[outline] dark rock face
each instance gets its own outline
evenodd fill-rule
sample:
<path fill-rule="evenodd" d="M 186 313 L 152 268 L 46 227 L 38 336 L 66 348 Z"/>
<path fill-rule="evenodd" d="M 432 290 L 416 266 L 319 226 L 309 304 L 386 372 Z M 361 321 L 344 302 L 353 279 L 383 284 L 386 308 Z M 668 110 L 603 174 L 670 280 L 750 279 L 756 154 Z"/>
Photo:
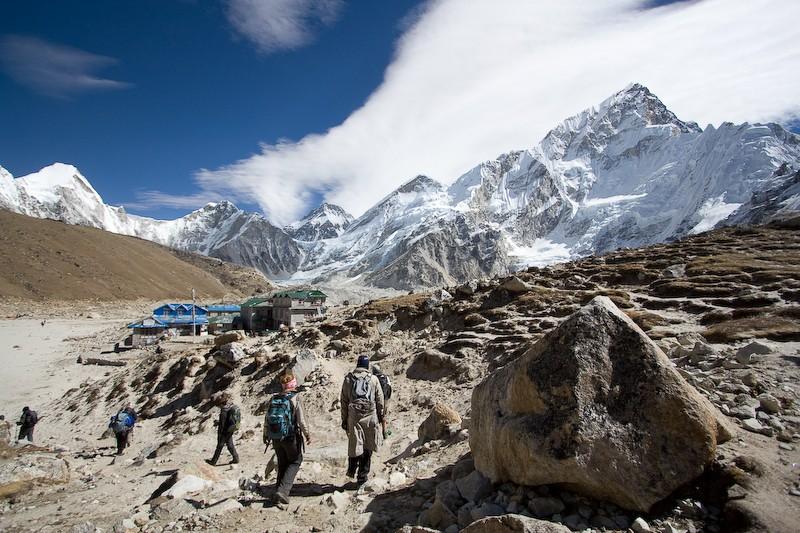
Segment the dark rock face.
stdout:
<path fill-rule="evenodd" d="M 714 457 L 717 444 L 732 436 L 714 407 L 674 371 L 667 357 L 645 334 L 606 297 L 597 297 L 533 346 L 522 357 L 486 378 L 473 390 L 470 441 L 476 468 L 495 482 L 508 481 L 526 485 L 563 484 L 579 492 L 629 508 L 644 511 L 682 485 L 699 476 Z"/>

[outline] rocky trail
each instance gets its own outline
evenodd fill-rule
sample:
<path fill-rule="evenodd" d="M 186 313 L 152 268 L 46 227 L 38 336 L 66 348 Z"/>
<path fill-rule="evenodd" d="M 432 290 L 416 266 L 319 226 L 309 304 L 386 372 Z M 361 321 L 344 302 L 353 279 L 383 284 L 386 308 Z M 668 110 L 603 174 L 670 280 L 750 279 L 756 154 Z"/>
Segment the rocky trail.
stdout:
<path fill-rule="evenodd" d="M 41 410 L 52 416 L 39 430 L 41 448 L 4 448 L 0 468 L 0 528 L 6 531 L 398 531 L 657 531 L 661 532 L 796 531 L 800 528 L 800 243 L 795 222 L 718 230 L 673 243 L 629 250 L 498 278 L 477 280 L 436 291 L 375 300 L 359 307 L 336 307 L 326 318 L 266 337 L 227 336 L 208 342 L 166 342 L 154 350 L 134 350 L 119 356 L 128 363 L 122 368 L 96 367 L 96 373 Z M 346 436 L 339 427 L 338 397 L 343 377 L 360 353 L 368 353 L 394 383 L 388 416 L 392 433 L 373 462 L 373 477 L 361 490 L 346 484 Z M 288 507 L 270 504 L 274 478 L 263 479 L 268 458 L 260 438 L 266 403 L 287 366 L 303 377 L 302 397 L 312 436 Z M 231 398 L 242 407 L 242 427 L 237 440 L 241 464 L 210 467 L 203 462 L 214 450 L 218 407 Z M 143 417 L 124 456 L 113 459 L 113 439 L 98 440 L 110 416 L 126 402 L 132 402 Z"/>

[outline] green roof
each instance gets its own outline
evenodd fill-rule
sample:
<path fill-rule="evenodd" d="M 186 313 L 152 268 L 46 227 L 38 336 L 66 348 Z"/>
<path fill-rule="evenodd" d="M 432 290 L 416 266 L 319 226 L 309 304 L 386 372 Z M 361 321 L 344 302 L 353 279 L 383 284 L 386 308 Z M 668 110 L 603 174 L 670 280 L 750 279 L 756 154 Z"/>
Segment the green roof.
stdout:
<path fill-rule="evenodd" d="M 208 324 L 225 324 L 232 323 L 235 319 L 241 316 L 238 314 L 225 314 L 223 315 L 213 316 L 208 319 Z"/>
<path fill-rule="evenodd" d="M 241 307 L 253 307 L 267 301 L 271 298 L 267 297 L 252 297 L 241 304 Z"/>
<path fill-rule="evenodd" d="M 272 297 L 280 297 L 296 299 L 325 298 L 328 296 L 322 292 L 318 290 L 295 290 L 293 291 L 286 291 L 275 293 Z"/>

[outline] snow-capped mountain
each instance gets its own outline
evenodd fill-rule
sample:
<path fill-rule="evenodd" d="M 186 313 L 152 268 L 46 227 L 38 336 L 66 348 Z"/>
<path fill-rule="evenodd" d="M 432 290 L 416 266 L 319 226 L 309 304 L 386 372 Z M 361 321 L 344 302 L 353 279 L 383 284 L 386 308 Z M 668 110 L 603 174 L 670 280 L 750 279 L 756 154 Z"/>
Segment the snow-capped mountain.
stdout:
<path fill-rule="evenodd" d="M 123 208 L 107 205 L 75 166 L 56 163 L 32 174 L 15 179 L 0 166 L 0 207 L 37 218 L 50 218 L 72 224 L 90 226 L 121 234 L 135 236 L 178 249 L 200 253 L 233 262 L 256 267 L 270 277 L 283 277 L 296 271 L 303 255 L 293 239 L 262 216 L 254 213 L 246 213 L 229 202 L 213 203 L 176 220 L 160 220 L 128 214 Z"/>
<path fill-rule="evenodd" d="M 323 203 L 300 220 L 289 225 L 283 229 L 294 238 L 300 241 L 314 241 L 333 238 L 337 237 L 343 233 L 349 225 L 353 222 L 354 218 L 342 208 L 336 205 L 327 203 Z"/>
<path fill-rule="evenodd" d="M 406 289 L 449 284 L 475 277 L 498 274 L 529 265 L 540 265 L 622 247 L 645 245 L 711 229 L 717 225 L 762 222 L 800 210 L 800 137 L 775 124 L 725 124 L 703 128 L 679 119 L 648 89 L 635 83 L 596 106 L 563 121 L 531 149 L 510 152 L 476 166 L 448 187 L 422 175 L 408 181 L 355 220 L 337 206 L 323 204 L 301 220 L 281 230 L 260 215 L 244 212 L 227 202 L 209 205 L 177 220 L 161 221 L 127 214 L 122 208 L 107 206 L 76 168 L 58 164 L 16 180 L 0 167 L 0 205 L 25 214 L 90 225 L 253 266 L 270 276 L 303 282 L 326 280 Z"/>

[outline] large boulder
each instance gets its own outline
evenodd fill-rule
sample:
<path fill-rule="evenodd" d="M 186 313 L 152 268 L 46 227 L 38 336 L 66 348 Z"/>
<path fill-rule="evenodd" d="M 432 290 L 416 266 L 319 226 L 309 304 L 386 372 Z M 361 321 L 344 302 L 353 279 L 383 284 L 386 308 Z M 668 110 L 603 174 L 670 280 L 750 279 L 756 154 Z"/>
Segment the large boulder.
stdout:
<path fill-rule="evenodd" d="M 717 444 L 732 437 L 732 429 L 715 408 L 675 371 L 666 355 L 608 297 L 597 297 L 530 348 L 520 358 L 488 376 L 472 392 L 470 444 L 476 468 L 495 482 L 511 481 L 523 485 L 562 484 L 590 496 L 643 512 L 681 486 L 697 477 L 714 458 Z"/>
<path fill-rule="evenodd" d="M 570 529 L 563 525 L 514 514 L 505 514 L 507 515 L 489 517 L 474 522 L 464 529 L 462 533 L 569 533 Z"/>
<path fill-rule="evenodd" d="M 70 482 L 70 468 L 68 463 L 63 459 L 43 454 L 24 454 L 16 457 L 9 461 L 0 464 L 0 497 L 6 497 L 27 491 L 33 486 L 44 485 L 64 484 Z"/>
<path fill-rule="evenodd" d="M 234 330 L 219 335 L 215 337 L 214 341 L 214 345 L 218 347 L 227 344 L 234 342 L 239 342 L 245 339 L 246 335 L 244 331 L 238 330 Z"/>
<path fill-rule="evenodd" d="M 236 342 L 230 342 L 219 347 L 216 358 L 222 364 L 231 368 L 237 366 L 241 361 L 247 357 L 246 353 L 240 344 Z"/>

